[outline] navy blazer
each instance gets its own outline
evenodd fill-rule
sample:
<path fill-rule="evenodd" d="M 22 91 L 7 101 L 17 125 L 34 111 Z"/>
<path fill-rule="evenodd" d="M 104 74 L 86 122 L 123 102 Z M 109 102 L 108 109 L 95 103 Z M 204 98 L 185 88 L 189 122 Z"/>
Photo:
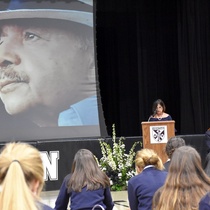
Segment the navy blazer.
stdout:
<path fill-rule="evenodd" d="M 205 134 L 206 140 L 206 144 L 208 148 L 208 153 L 210 150 L 210 130 L 208 129 Z"/>
<path fill-rule="evenodd" d="M 153 196 L 157 189 L 159 189 L 164 183 L 166 179 L 167 173 L 166 171 L 162 171 L 157 169 L 154 167 L 150 167 L 145 169 L 141 172 L 141 173 L 131 178 L 128 183 L 128 196 L 130 208 L 132 210 L 151 210 L 152 208 L 152 202 Z"/>
<path fill-rule="evenodd" d="M 210 192 L 208 193 L 200 200 L 199 205 L 199 210 L 209 210 L 210 208 Z"/>
<path fill-rule="evenodd" d="M 81 192 L 73 192 L 75 191 L 68 192 L 68 189 L 67 184 L 70 178 L 70 174 L 64 178 L 64 179 L 59 192 L 55 205 L 55 210 L 66 210 L 68 206 L 69 200 L 70 202 L 70 209 L 73 210 L 81 209 L 92 210 L 93 206 L 97 205 L 98 204 L 104 207 L 104 209 L 108 210 L 112 210 L 114 205 L 111 194 L 110 190 L 110 186 L 104 189 L 102 187 L 96 190 L 87 190 L 86 187 L 82 188 Z"/>
<path fill-rule="evenodd" d="M 39 202 L 37 202 L 37 205 L 38 209 L 43 210 L 52 210 L 54 209 L 49 206 L 43 203 Z"/>

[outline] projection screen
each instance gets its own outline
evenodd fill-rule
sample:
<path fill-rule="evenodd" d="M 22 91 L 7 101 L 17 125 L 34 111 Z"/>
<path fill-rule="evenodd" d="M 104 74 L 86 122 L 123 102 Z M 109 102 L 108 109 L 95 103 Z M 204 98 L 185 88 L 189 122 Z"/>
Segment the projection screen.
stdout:
<path fill-rule="evenodd" d="M 0 1 L 0 26 L 1 30 L 0 51 L 0 141 L 38 140 L 86 137 L 98 137 L 107 135 L 103 114 L 97 72 L 95 38 L 95 2 L 92 0 L 68 0 L 70 1 L 54 0 L 33 1 L 27 0 L 16 0 L 12 1 Z"/>

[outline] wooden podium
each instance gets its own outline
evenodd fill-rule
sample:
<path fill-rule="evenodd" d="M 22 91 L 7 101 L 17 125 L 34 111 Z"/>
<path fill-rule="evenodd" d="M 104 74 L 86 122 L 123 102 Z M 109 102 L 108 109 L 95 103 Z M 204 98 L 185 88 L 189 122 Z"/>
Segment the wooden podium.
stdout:
<path fill-rule="evenodd" d="M 163 163 L 167 161 L 168 158 L 165 152 L 165 147 L 168 140 L 170 138 L 174 136 L 175 136 L 175 121 L 171 120 L 173 121 L 160 121 L 144 122 L 140 123 L 142 124 L 143 144 L 143 148 L 153 149 L 159 156 L 162 159 Z"/>

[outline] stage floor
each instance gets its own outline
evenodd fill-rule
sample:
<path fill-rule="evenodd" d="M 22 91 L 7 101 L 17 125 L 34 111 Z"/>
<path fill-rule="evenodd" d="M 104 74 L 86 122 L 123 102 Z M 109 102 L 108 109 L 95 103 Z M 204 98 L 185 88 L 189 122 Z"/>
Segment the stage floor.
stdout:
<path fill-rule="evenodd" d="M 129 210 L 128 200 L 127 191 L 119 191 L 117 192 L 110 192 L 112 193 L 112 197 L 115 204 L 114 210 Z M 41 197 L 44 203 L 54 208 L 55 201 L 57 197 L 59 191 L 44 191 L 46 192 L 42 192 Z"/>

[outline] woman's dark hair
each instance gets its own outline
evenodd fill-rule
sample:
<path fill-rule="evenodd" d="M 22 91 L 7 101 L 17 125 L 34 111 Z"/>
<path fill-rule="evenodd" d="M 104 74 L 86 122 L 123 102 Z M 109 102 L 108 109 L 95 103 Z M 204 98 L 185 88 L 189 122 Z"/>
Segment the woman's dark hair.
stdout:
<path fill-rule="evenodd" d="M 158 105 L 160 104 L 163 108 L 163 112 L 167 111 L 166 110 L 166 107 L 164 103 L 161 99 L 156 99 L 158 100 L 154 101 L 152 108 L 152 112 L 154 113 L 155 112 Z"/>

